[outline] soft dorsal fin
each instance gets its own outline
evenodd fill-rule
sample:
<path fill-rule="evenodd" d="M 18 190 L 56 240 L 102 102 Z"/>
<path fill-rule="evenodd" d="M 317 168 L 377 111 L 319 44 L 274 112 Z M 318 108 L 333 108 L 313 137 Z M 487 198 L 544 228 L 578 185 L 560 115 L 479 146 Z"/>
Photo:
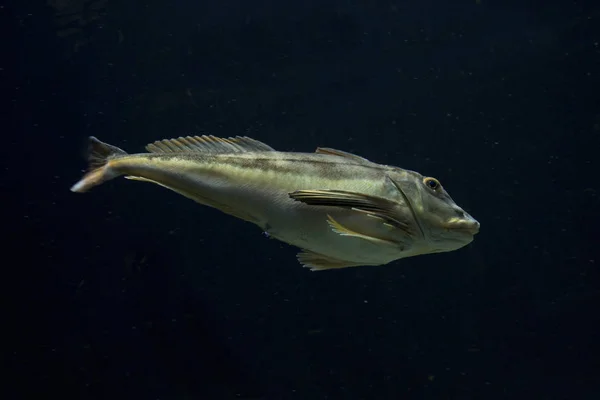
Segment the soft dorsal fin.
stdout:
<path fill-rule="evenodd" d="M 362 157 L 351 153 L 340 150 L 329 148 L 322 147 L 318 147 L 315 152 L 315 153 L 333 155 L 343 157 L 357 161 L 364 162 L 371 162 L 365 158 Z"/>
<path fill-rule="evenodd" d="M 239 136 L 227 138 L 221 138 L 210 135 L 204 135 L 202 136 L 191 136 L 160 140 L 147 145 L 146 150 L 152 153 L 185 153 L 196 152 L 217 154 L 249 152 L 270 151 L 276 151 L 266 144 L 252 138 Z"/>

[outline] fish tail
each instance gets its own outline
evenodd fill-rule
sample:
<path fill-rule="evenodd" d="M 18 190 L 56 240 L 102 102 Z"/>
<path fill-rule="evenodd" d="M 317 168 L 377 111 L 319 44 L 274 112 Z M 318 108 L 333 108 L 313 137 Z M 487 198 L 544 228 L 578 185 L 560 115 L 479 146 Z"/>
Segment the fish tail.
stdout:
<path fill-rule="evenodd" d="M 128 154 L 120 148 L 103 142 L 90 135 L 88 145 L 88 152 L 87 156 L 89 169 L 86 174 L 75 184 L 71 187 L 71 191 L 76 192 L 85 192 L 96 186 L 121 175 L 122 174 L 111 167 L 109 161 L 119 156 L 124 156 Z"/>

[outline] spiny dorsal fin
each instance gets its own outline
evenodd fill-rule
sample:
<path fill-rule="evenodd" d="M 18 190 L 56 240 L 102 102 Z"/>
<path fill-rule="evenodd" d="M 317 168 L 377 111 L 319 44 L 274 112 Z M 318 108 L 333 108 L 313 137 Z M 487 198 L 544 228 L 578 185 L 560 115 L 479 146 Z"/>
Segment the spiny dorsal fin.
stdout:
<path fill-rule="evenodd" d="M 202 136 L 193 136 L 181 137 L 174 139 L 166 139 L 154 142 L 146 146 L 146 150 L 152 153 L 184 153 L 197 152 L 217 154 L 268 151 L 276 151 L 266 144 L 252 138 L 239 136 L 227 138 L 221 138 L 210 135 L 204 135 Z"/>
<path fill-rule="evenodd" d="M 362 157 L 351 153 L 340 150 L 330 148 L 318 147 L 315 152 L 315 153 L 333 155 L 347 158 L 352 159 L 356 161 L 363 162 L 371 162 L 365 158 Z"/>

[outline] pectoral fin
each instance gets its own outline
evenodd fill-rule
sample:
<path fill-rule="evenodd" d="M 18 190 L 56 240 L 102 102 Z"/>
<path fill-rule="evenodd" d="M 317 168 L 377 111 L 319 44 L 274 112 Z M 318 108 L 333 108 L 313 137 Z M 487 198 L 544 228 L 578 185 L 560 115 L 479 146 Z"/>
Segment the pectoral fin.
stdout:
<path fill-rule="evenodd" d="M 397 247 L 402 244 L 399 243 L 365 234 L 355 231 L 341 224 L 337 221 L 331 216 L 327 215 L 328 219 L 328 223 L 332 230 L 337 233 L 343 236 L 353 237 L 363 239 L 378 245 L 384 245 Z M 394 229 L 391 225 L 389 229 Z"/>
<path fill-rule="evenodd" d="M 350 261 L 341 260 L 333 258 L 309 251 L 305 250 L 297 254 L 297 259 L 304 267 L 308 268 L 312 271 L 318 271 L 332 269 L 336 269 L 366 265 L 366 264 L 355 263 Z"/>
<path fill-rule="evenodd" d="M 290 198 L 304 203 L 308 205 L 321 206 L 329 206 L 347 208 L 362 212 L 374 217 L 379 218 L 390 225 L 401 230 L 412 237 L 413 233 L 409 224 L 400 220 L 397 210 L 397 204 L 384 198 L 352 192 L 337 190 L 299 190 L 289 194 Z"/>

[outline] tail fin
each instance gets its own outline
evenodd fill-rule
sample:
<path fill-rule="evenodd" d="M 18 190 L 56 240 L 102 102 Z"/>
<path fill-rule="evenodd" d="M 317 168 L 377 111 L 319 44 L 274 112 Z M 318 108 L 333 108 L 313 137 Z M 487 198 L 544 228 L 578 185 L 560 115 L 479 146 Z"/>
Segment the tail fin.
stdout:
<path fill-rule="evenodd" d="M 81 180 L 71 187 L 71 191 L 76 192 L 85 192 L 93 187 L 120 175 L 121 174 L 111 169 L 108 162 L 116 156 L 123 156 L 128 154 L 121 149 L 103 142 L 92 136 L 89 137 L 88 152 L 88 162 L 89 166 L 88 171 Z"/>

